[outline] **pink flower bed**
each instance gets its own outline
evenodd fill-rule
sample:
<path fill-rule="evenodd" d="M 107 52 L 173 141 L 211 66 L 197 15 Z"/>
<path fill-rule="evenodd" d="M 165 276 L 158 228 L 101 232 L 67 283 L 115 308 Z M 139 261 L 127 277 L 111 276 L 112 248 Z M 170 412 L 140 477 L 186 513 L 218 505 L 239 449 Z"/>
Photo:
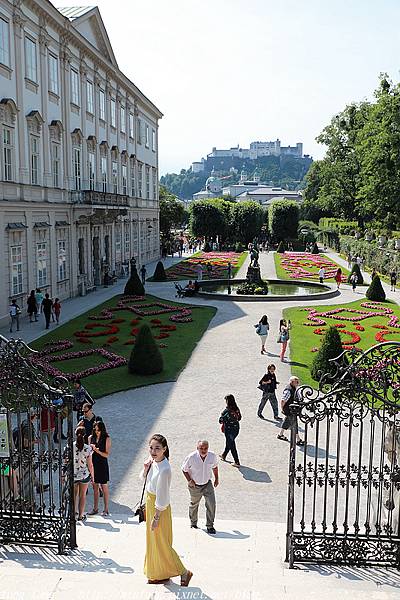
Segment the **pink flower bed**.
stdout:
<path fill-rule="evenodd" d="M 338 269 L 338 265 L 325 256 L 307 253 L 293 252 L 287 252 L 281 256 L 281 267 L 289 274 L 291 279 L 310 279 L 319 280 L 318 272 L 322 266 L 325 271 L 325 279 L 333 279 Z M 346 281 L 347 277 L 342 274 L 342 282 Z"/>
<path fill-rule="evenodd" d="M 166 272 L 168 280 L 173 280 L 179 277 L 190 279 L 196 279 L 199 271 L 198 267 L 199 263 L 203 265 L 203 279 L 218 279 L 227 277 L 227 271 L 228 263 L 232 264 L 232 268 L 237 267 L 241 254 L 233 252 L 202 252 L 195 256 L 188 258 L 172 267 L 168 268 Z M 212 267 L 212 271 L 206 271 L 209 263 Z"/>

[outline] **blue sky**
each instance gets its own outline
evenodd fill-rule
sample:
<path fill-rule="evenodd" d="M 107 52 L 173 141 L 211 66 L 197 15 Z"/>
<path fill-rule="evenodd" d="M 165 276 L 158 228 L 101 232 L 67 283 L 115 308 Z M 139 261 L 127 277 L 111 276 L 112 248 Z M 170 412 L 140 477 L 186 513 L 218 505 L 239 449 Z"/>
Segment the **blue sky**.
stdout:
<path fill-rule="evenodd" d="M 324 149 L 315 142 L 315 138 L 332 116 L 348 103 L 372 97 L 380 72 L 388 72 L 393 80 L 398 81 L 400 69 L 400 0 L 275 0 L 110 0 L 97 1 L 121 70 L 161 109 L 165 116 L 160 123 L 160 173 L 178 171 L 210 152 L 212 147 L 248 146 L 251 141 L 280 139 L 285 146 L 303 140 L 305 152 L 317 158 L 323 156 Z M 68 1 L 62 0 L 55 5 L 71 5 Z"/>

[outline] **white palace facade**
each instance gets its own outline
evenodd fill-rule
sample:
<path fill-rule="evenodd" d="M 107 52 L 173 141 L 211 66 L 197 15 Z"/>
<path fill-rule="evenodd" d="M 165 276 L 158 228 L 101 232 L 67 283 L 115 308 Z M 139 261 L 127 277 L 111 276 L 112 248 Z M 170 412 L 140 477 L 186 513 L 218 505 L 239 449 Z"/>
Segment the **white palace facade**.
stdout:
<path fill-rule="evenodd" d="M 0 296 L 0 320 L 7 317 L 9 301 L 14 297 L 25 310 L 27 293 L 36 288 L 62 299 L 83 293 L 103 283 L 105 274 L 119 276 L 126 272 L 129 259 L 134 255 L 139 265 L 159 257 L 158 148 L 158 121 L 162 116 L 161 112 L 119 69 L 106 31 L 97 7 L 56 9 L 48 0 L 0 0 L 0 278 L 3 287 Z"/>

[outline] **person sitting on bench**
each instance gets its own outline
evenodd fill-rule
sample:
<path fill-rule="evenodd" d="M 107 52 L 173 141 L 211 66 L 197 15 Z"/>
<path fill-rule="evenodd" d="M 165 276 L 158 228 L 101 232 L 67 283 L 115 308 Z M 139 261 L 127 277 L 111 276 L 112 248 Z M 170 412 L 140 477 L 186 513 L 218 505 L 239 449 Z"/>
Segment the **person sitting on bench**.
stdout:
<path fill-rule="evenodd" d="M 185 296 L 192 296 L 194 295 L 196 291 L 194 283 L 193 284 L 192 280 L 189 280 L 188 284 L 185 286 L 184 291 Z"/>

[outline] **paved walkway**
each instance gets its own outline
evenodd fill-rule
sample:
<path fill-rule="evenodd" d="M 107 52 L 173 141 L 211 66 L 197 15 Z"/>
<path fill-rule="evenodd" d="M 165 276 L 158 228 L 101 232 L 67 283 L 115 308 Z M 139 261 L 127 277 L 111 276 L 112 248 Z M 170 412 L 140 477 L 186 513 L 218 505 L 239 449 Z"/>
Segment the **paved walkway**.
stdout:
<path fill-rule="evenodd" d="M 256 410 L 261 393 L 256 387 L 268 363 L 276 363 L 280 392 L 291 374 L 290 362 L 281 363 L 278 356 L 277 331 L 283 308 L 316 304 L 348 303 L 356 299 L 349 286 L 343 284 L 340 297 L 324 301 L 255 303 L 239 301 L 214 301 L 218 310 L 177 382 L 160 384 L 114 394 L 97 401 L 95 412 L 103 417 L 109 428 L 113 445 L 110 462 L 111 478 L 111 519 L 89 518 L 85 525 L 79 525 L 78 535 L 79 551 L 66 558 L 54 556 L 52 552 L 13 548 L 6 554 L 7 570 L 0 574 L 0 599 L 61 599 L 73 596 L 78 600 L 93 593 L 97 600 L 112 598 L 203 598 L 207 600 L 300 598 L 337 598 L 339 594 L 354 600 L 366 596 L 383 599 L 399 597 L 400 577 L 387 572 L 315 567 L 307 571 L 288 571 L 283 563 L 287 494 L 288 444 L 277 439 L 278 430 L 269 407 L 265 409 L 266 420 L 257 419 Z M 151 433 L 162 432 L 169 440 L 173 473 L 172 500 L 176 546 L 196 575 L 188 596 L 174 584 L 166 588 L 153 590 L 144 584 L 142 569 L 145 530 L 132 519 L 132 508 L 139 498 L 141 485 L 137 477 L 147 453 L 147 442 Z M 188 529 L 188 491 L 179 468 L 185 455 L 195 449 L 197 439 L 209 438 L 211 449 L 219 453 L 224 448 L 218 420 L 227 393 L 234 393 L 243 415 L 240 434 L 237 441 L 242 467 L 239 471 L 227 463 L 220 463 L 220 486 L 217 490 L 217 539 Z M 268 314 L 271 328 L 267 346 L 270 355 L 261 356 L 259 341 L 253 327 L 263 313 Z M 65 314 L 73 316 L 104 300 L 106 296 L 92 295 L 64 303 Z M 175 301 L 173 284 L 148 283 L 146 292 Z M 260 255 L 263 277 L 274 277 L 273 253 Z M 41 568 L 46 574 L 39 591 L 35 585 Z M 121 290 L 115 287 L 104 290 L 108 297 Z M 193 297 L 192 304 L 204 305 L 204 299 Z M 201 506 L 199 524 L 204 527 L 204 510 Z M 90 510 L 92 499 L 91 492 L 87 501 Z"/>

